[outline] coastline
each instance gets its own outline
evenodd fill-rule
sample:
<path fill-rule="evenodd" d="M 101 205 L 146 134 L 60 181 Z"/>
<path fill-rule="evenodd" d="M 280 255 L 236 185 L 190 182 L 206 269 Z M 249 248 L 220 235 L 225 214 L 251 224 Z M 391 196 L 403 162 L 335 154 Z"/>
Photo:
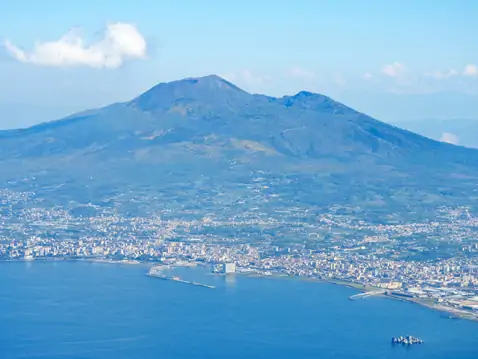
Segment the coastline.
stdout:
<path fill-rule="evenodd" d="M 0 262 L 22 262 L 26 263 L 33 262 L 44 262 L 67 261 L 76 262 L 80 261 L 93 263 L 114 264 L 139 265 L 144 265 L 151 268 L 156 267 L 167 267 L 171 268 L 178 267 L 207 267 L 208 264 L 201 262 L 179 262 L 172 264 L 165 264 L 157 262 L 142 261 L 136 260 L 114 260 L 98 258 L 37 258 L 33 260 L 15 259 L 6 259 L 0 260 Z M 377 287 L 369 286 L 359 283 L 335 279 L 323 279 L 311 277 L 296 276 L 279 273 L 264 274 L 252 271 L 250 272 L 237 272 L 233 274 L 242 276 L 284 279 L 296 279 L 314 282 L 333 284 L 357 290 L 362 293 L 383 290 Z M 449 319 L 464 319 L 478 322 L 478 315 L 471 312 L 434 303 L 418 298 L 411 298 L 399 296 L 389 293 L 381 293 L 374 296 L 395 300 L 417 304 L 436 311 L 450 314 Z M 224 276 L 224 274 L 216 274 L 214 275 Z"/>
<path fill-rule="evenodd" d="M 463 319 L 475 321 L 478 321 L 478 314 L 474 314 L 468 311 L 433 303 L 428 303 L 417 298 L 405 298 L 399 297 L 392 295 L 383 295 L 384 297 L 396 300 L 400 300 L 406 302 L 414 303 L 439 312 L 446 313 L 450 314 L 449 319 Z"/>
<path fill-rule="evenodd" d="M 94 263 L 113 264 L 136 265 L 144 265 L 153 264 L 155 263 L 141 261 L 131 260 L 113 260 L 97 258 L 50 258 L 44 257 L 46 258 L 36 258 L 32 260 L 28 259 L 0 259 L 0 263 L 4 262 L 7 263 L 18 262 L 22 263 L 43 262 L 85 262 Z"/>
<path fill-rule="evenodd" d="M 429 303 L 425 300 L 421 300 L 420 298 L 410 298 L 384 293 L 382 294 L 375 294 L 374 296 L 416 304 L 437 311 L 450 314 L 449 319 L 464 319 L 478 322 L 478 315 L 465 310 L 462 310 L 434 303 Z M 280 278 L 282 279 L 286 278 L 304 280 L 314 282 L 333 284 L 357 290 L 362 293 L 383 290 L 380 288 L 359 283 L 342 280 L 332 279 L 322 279 L 310 277 L 292 276 L 283 274 L 275 273 L 268 275 L 262 275 L 256 272 L 252 273 L 242 273 L 238 272 L 235 274 L 258 277 Z"/>
<path fill-rule="evenodd" d="M 426 299 L 414 298 L 410 298 L 399 296 L 389 293 L 390 294 L 385 293 L 383 294 L 377 294 L 376 296 L 404 302 L 407 302 L 420 305 L 425 307 L 436 311 L 443 312 L 451 314 L 450 319 L 456 318 L 459 319 L 465 319 L 469 320 L 478 321 L 478 314 L 474 314 L 468 311 L 428 302 Z M 365 287 L 361 284 L 351 282 L 332 280 L 326 282 L 351 288 L 356 289 L 364 293 L 368 291 L 379 290 L 381 289 L 376 287 L 370 286 L 365 286 Z"/>

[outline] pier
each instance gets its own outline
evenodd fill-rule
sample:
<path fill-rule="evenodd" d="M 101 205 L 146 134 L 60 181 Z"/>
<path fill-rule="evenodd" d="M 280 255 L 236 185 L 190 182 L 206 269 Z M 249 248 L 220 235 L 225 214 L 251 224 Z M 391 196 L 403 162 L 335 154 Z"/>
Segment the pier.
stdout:
<path fill-rule="evenodd" d="M 365 298 L 376 295 L 382 295 L 386 293 L 386 291 L 384 290 L 380 290 L 376 291 L 372 291 L 356 294 L 349 297 L 350 300 L 364 299 Z"/>
<path fill-rule="evenodd" d="M 147 275 L 153 277 L 165 280 L 175 281 L 176 282 L 193 285 L 208 288 L 213 289 L 217 288 L 213 285 L 205 284 L 193 281 L 190 281 L 184 280 L 176 276 L 168 276 L 162 273 L 162 271 L 161 271 L 163 267 L 154 267 L 149 270 L 149 271 Z"/>

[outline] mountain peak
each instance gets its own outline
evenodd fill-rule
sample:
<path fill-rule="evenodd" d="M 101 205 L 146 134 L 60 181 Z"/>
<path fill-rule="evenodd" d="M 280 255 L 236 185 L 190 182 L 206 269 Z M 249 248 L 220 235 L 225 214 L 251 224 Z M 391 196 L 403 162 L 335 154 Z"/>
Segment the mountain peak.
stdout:
<path fill-rule="evenodd" d="M 330 113 L 347 115 L 350 114 L 358 114 L 358 112 L 348 107 L 341 103 L 331 99 L 330 97 L 323 95 L 307 91 L 301 91 L 296 94 L 292 96 L 285 96 L 280 99 L 284 106 L 288 107 L 292 107 L 305 109 L 317 111 L 324 113 Z"/>
<path fill-rule="evenodd" d="M 326 96 L 311 92 L 307 91 L 301 91 L 296 94 L 297 95 L 291 96 L 295 98 L 306 97 L 310 97 L 314 96 L 321 97 L 326 97 Z"/>
<path fill-rule="evenodd" d="M 230 103 L 236 103 L 244 100 L 251 96 L 250 94 L 224 79 L 216 75 L 209 75 L 202 77 L 191 77 L 180 80 L 164 83 L 160 83 L 133 100 L 131 103 L 142 110 L 150 111 L 166 109 L 179 104 L 186 104 L 199 103 L 209 105 L 222 105 Z"/>
<path fill-rule="evenodd" d="M 191 77 L 180 80 L 173 82 L 180 82 L 194 84 L 201 86 L 216 86 L 219 88 L 231 88 L 236 90 L 243 91 L 233 84 L 217 75 L 212 74 L 201 77 Z"/>

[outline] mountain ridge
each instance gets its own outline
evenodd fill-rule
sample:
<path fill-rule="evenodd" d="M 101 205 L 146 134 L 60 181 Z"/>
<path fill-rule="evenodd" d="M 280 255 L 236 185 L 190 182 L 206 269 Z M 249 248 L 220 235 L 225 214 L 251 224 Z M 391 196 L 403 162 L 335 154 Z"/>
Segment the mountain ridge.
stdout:
<path fill-rule="evenodd" d="M 264 105 L 264 99 L 268 100 L 268 104 L 274 104 L 294 109 L 310 110 L 325 113 L 344 115 L 355 115 L 367 122 L 374 121 L 378 124 L 388 126 L 384 123 L 374 119 L 326 96 L 308 91 L 301 91 L 294 95 L 289 96 L 277 97 L 255 94 L 250 94 L 216 75 L 209 75 L 202 77 L 192 77 L 156 85 L 137 97 L 129 101 L 114 104 L 95 110 L 86 110 L 59 120 L 38 124 L 25 129 L 0 131 L 0 134 L 20 132 L 28 132 L 34 129 L 42 129 L 51 126 L 61 126 L 70 121 L 74 122 L 109 110 L 126 106 L 148 112 L 170 110 L 182 113 L 178 105 L 187 105 L 196 102 L 217 106 L 217 101 L 230 103 L 238 100 L 240 105 Z"/>
<path fill-rule="evenodd" d="M 145 190 L 148 196 L 162 188 L 187 183 L 193 188 L 204 178 L 211 178 L 204 186 L 213 193 L 215 186 L 229 186 L 238 181 L 252 181 L 251 174 L 263 170 L 272 178 L 302 178 L 302 190 L 283 187 L 286 192 L 308 201 L 314 199 L 317 204 L 329 201 L 356 203 L 358 195 L 363 206 L 363 198 L 380 198 L 381 202 L 396 202 L 398 192 L 400 201 L 408 200 L 418 193 L 445 203 L 455 197 L 466 198 L 461 189 L 445 197 L 441 188 L 452 185 L 469 189 L 474 179 L 478 177 L 478 151 L 435 141 L 374 119 L 326 96 L 303 91 L 295 95 L 278 98 L 248 93 L 218 76 L 213 75 L 158 84 L 132 100 L 73 115 L 61 120 L 41 124 L 22 130 L 0 132 L 0 163 L 3 169 L 0 179 L 3 183 L 15 183 L 18 188 L 30 188 L 19 179 L 34 176 L 38 182 L 35 188 L 44 195 L 46 183 L 53 187 L 67 183 L 71 193 L 62 192 L 62 198 L 79 199 L 74 196 L 86 183 L 99 199 L 104 197 L 100 189 L 107 187 L 123 192 L 130 187 L 134 194 Z M 49 193 L 52 199 L 58 194 Z"/>

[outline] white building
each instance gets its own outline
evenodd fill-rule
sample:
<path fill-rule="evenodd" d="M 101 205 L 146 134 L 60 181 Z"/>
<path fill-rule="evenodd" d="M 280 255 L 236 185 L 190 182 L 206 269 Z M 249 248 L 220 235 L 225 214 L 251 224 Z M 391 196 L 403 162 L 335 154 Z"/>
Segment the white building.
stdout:
<path fill-rule="evenodd" d="M 235 263 L 231 262 L 229 263 L 225 263 L 223 266 L 223 272 L 226 274 L 231 273 L 235 273 L 236 269 L 236 267 Z"/>

